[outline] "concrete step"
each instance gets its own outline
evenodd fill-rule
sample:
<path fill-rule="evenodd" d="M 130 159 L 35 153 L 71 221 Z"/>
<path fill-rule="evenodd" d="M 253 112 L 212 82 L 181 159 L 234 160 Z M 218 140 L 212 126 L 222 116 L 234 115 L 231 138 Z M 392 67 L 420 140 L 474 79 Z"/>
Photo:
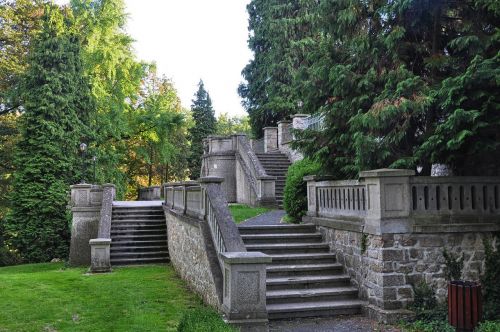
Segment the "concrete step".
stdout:
<path fill-rule="evenodd" d="M 166 236 L 166 229 L 158 230 L 160 229 L 120 229 L 116 230 L 112 228 L 111 231 L 111 237 L 112 241 L 116 236 L 134 236 L 141 235 L 145 236 L 154 235 L 161 235 L 165 234 Z"/>
<path fill-rule="evenodd" d="M 300 253 L 328 253 L 330 249 L 327 243 L 300 243 L 296 244 L 292 243 L 276 243 L 274 244 L 252 244 L 246 245 L 247 252 L 248 251 L 256 252 L 254 251 L 262 252 L 268 254 L 277 254 Z"/>
<path fill-rule="evenodd" d="M 111 259 L 111 265 L 113 266 L 128 265 L 138 265 L 151 264 L 164 263 L 168 263 L 170 258 L 166 257 L 155 257 L 153 258 L 129 258 Z"/>
<path fill-rule="evenodd" d="M 153 240 L 129 240 L 115 241 L 115 239 L 114 238 L 111 244 L 111 247 L 128 246 L 156 246 L 161 245 L 159 246 L 167 245 L 167 237 L 162 237 L 164 238 Z"/>
<path fill-rule="evenodd" d="M 272 265 L 289 265 L 312 264 L 330 264 L 336 262 L 336 255 L 332 253 L 322 253 L 318 254 L 312 253 L 305 254 L 301 253 L 299 254 L 274 254 L 270 255 L 272 258 Z"/>
<path fill-rule="evenodd" d="M 311 224 L 288 224 L 286 225 L 266 225 L 250 226 L 240 225 L 238 228 L 241 235 L 250 234 L 280 234 L 284 233 L 288 234 L 293 233 L 297 234 L 308 233 L 316 233 L 316 229 L 315 225 Z"/>
<path fill-rule="evenodd" d="M 365 302 L 353 299 L 351 300 L 324 301 L 301 303 L 293 303 L 273 304 L 267 305 L 269 319 L 283 319 L 287 318 L 310 317 L 327 316 L 346 315 L 359 314 Z"/>
<path fill-rule="evenodd" d="M 359 290 L 355 287 L 334 287 L 332 288 L 303 289 L 268 291 L 266 294 L 267 304 L 297 303 L 330 301 L 335 300 L 339 300 L 356 299 Z"/>
<path fill-rule="evenodd" d="M 110 250 L 112 254 L 113 253 L 128 253 L 132 252 L 137 253 L 156 252 L 161 251 L 167 251 L 168 253 L 168 248 L 165 242 L 163 245 L 147 246 L 142 245 L 142 246 L 137 245 L 133 246 L 111 246 Z"/>
<path fill-rule="evenodd" d="M 114 225 L 130 225 L 134 224 L 139 225 L 146 225 L 144 226 L 153 225 L 166 225 L 166 220 L 156 220 L 144 219 L 124 220 L 118 219 L 120 220 L 115 220 L 113 219 L 111 223 L 112 227 Z"/>
<path fill-rule="evenodd" d="M 115 212 L 137 212 L 152 211 L 156 212 L 157 211 L 163 211 L 163 207 L 161 205 L 155 206 L 121 206 L 113 205 L 112 207 L 112 211 Z"/>
<path fill-rule="evenodd" d="M 112 215 L 112 219 L 135 219 L 133 218 L 140 219 L 165 219 L 165 218 L 164 214 L 141 214 L 137 213 L 131 214 L 116 214 L 116 213 Z"/>
<path fill-rule="evenodd" d="M 110 255 L 111 259 L 128 258 L 156 258 L 161 257 L 165 258 L 168 257 L 168 251 L 164 250 L 164 251 L 141 252 L 111 252 Z"/>
<path fill-rule="evenodd" d="M 111 225 L 111 230 L 124 230 L 128 229 L 147 230 L 151 230 L 156 229 L 154 230 L 162 231 L 166 229 L 166 224 L 164 223 L 142 222 L 144 223 L 120 223 L 112 222 Z"/>
<path fill-rule="evenodd" d="M 147 241 L 145 242 L 154 241 L 167 241 L 167 236 L 166 231 L 164 234 L 142 235 L 117 235 L 112 238 L 112 245 L 113 243 L 122 242 L 136 242 Z"/>
<path fill-rule="evenodd" d="M 337 275 L 317 276 L 303 276 L 266 278 L 267 291 L 271 291 L 293 289 L 300 289 L 323 288 L 343 287 L 350 286 L 350 279 L 348 275 L 342 274 Z"/>
<path fill-rule="evenodd" d="M 279 243 L 303 243 L 322 242 L 322 235 L 319 233 L 306 233 L 302 234 L 292 233 L 289 234 L 285 233 L 280 234 L 250 234 L 242 235 L 242 238 L 245 244 L 256 244 Z"/>
<path fill-rule="evenodd" d="M 268 278 L 272 278 L 285 277 L 302 276 L 335 275 L 342 274 L 343 270 L 343 266 L 339 263 L 326 263 L 321 264 L 307 264 L 275 265 L 268 265 L 266 269 Z"/>

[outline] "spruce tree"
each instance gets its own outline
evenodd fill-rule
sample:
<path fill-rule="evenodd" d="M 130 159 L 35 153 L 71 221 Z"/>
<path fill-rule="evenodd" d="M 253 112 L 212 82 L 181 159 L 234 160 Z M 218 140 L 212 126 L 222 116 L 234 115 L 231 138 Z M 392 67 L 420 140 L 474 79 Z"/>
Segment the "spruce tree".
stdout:
<path fill-rule="evenodd" d="M 194 125 L 190 130 L 191 151 L 188 163 L 189 165 L 190 175 L 192 179 L 196 179 L 200 177 L 203 150 L 203 145 L 202 140 L 208 136 L 214 134 L 216 131 L 216 121 L 212 104 L 209 94 L 205 89 L 203 81 L 201 79 L 198 85 L 198 91 L 196 92 L 192 101 L 191 109 Z"/>
<path fill-rule="evenodd" d="M 69 185 L 74 184 L 80 176 L 80 160 L 78 154 L 78 143 L 88 134 L 81 119 L 86 119 L 90 107 L 89 96 L 89 88 L 84 77 L 80 54 L 80 45 L 78 39 L 71 33 L 71 18 L 68 14 L 64 15 L 57 6 L 47 4 L 42 22 L 42 30 L 31 50 L 29 65 L 23 88 L 23 113 L 20 120 L 21 138 L 15 154 L 15 169 L 12 196 L 12 208 L 5 225 L 9 243 L 13 248 L 17 249 L 26 261 L 31 262 L 47 261 L 55 257 L 63 258 L 67 256 L 69 239 L 69 217 L 67 208 Z"/>

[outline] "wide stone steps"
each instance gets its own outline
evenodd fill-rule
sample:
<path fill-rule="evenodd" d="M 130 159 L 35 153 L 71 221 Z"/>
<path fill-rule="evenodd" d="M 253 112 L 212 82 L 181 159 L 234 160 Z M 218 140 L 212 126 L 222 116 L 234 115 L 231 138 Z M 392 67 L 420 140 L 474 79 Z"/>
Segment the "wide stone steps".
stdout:
<path fill-rule="evenodd" d="M 300 225 L 279 225 L 239 226 L 240 233 L 248 251 L 259 251 L 267 254 L 272 257 L 272 263 L 266 267 L 266 300 L 269 319 L 277 319 L 355 314 L 360 313 L 364 302 L 357 299 L 358 289 L 351 285 L 350 277 L 343 272 L 343 266 L 337 262 L 335 254 L 330 252 L 329 246 L 324 242 L 322 236 L 313 224 L 302 224 Z"/>
<path fill-rule="evenodd" d="M 271 304 L 267 305 L 268 315 L 269 319 L 281 319 L 307 317 L 331 316 L 344 315 L 352 315 L 360 313 L 364 302 L 360 300 L 353 299 L 347 300 L 333 300 L 317 302 L 310 302 L 306 303 L 302 302 L 297 303 L 293 303 Z"/>
<path fill-rule="evenodd" d="M 257 154 L 257 156 L 267 174 L 268 175 L 277 177 L 277 181 L 275 183 L 275 192 L 276 202 L 279 207 L 281 207 L 283 202 L 284 180 L 286 179 L 286 176 L 290 162 L 285 154 L 278 152 L 274 152 L 270 153 L 261 153 Z"/>
<path fill-rule="evenodd" d="M 145 264 L 169 262 L 168 256 L 167 233 L 165 217 L 161 206 L 135 206 L 131 207 L 117 206 L 113 206 L 111 228 L 111 243 L 110 256 L 112 265 Z"/>
<path fill-rule="evenodd" d="M 357 296 L 358 292 L 357 287 L 346 287 L 321 288 L 313 289 L 299 289 L 266 291 L 267 304 L 293 303 L 308 302 L 328 301 L 333 299 L 338 300 L 347 300 Z"/>
<path fill-rule="evenodd" d="M 279 241 L 289 243 L 301 243 L 322 242 L 322 235 L 319 233 L 307 233 L 301 234 L 293 233 L 289 234 L 283 233 L 278 236 L 274 234 L 250 234 L 242 235 L 243 241 L 247 244 L 271 244 L 275 243 Z"/>
<path fill-rule="evenodd" d="M 329 253 L 329 245 L 322 243 L 284 243 L 266 244 L 250 244 L 246 245 L 247 251 L 253 251 L 262 252 L 266 254 L 276 254 L 299 253 Z"/>

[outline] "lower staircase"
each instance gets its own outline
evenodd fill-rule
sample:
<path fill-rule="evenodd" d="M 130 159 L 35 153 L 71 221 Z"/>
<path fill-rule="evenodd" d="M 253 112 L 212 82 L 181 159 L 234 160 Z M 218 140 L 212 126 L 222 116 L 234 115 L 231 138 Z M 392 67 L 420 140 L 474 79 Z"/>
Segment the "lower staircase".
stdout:
<path fill-rule="evenodd" d="M 302 225 L 283 225 L 239 226 L 240 233 L 248 251 L 258 251 L 272 256 L 272 262 L 267 268 L 267 307 L 269 319 L 282 319 L 302 317 L 330 316 L 360 313 L 364 302 L 358 299 L 358 289 L 350 285 L 350 279 L 348 275 L 344 274 L 342 265 L 336 262 L 336 255 L 330 252 L 328 244 L 324 243 L 321 235 L 311 223 Z"/>
<path fill-rule="evenodd" d="M 161 205 L 147 206 L 116 206 L 114 205 L 112 209 L 110 258 L 112 266 L 136 264 L 161 263 L 168 262 L 167 231 L 164 213 Z"/>
<path fill-rule="evenodd" d="M 276 176 L 275 189 L 275 195 L 277 204 L 280 208 L 283 204 L 283 195 L 285 184 L 287 171 L 291 163 L 286 155 L 278 151 L 275 152 L 261 153 L 256 154 L 260 162 L 265 170 L 267 175 Z"/>

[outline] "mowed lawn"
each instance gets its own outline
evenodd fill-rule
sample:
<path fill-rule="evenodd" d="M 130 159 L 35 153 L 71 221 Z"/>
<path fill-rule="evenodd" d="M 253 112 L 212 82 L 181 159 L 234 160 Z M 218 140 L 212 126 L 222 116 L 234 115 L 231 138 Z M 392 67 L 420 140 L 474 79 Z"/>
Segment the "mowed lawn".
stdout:
<path fill-rule="evenodd" d="M 263 207 L 251 207 L 247 205 L 243 204 L 230 204 L 229 207 L 230 212 L 236 224 L 238 224 L 246 220 L 267 212 L 271 211 L 271 209 Z"/>
<path fill-rule="evenodd" d="M 161 265 L 115 268 L 113 273 L 92 275 L 86 274 L 86 268 L 65 268 L 62 263 L 52 263 L 48 264 L 34 264 L 0 268 L 0 331 L 171 331 L 175 331 L 182 316 L 188 309 L 202 306 L 200 299 L 189 291 L 170 265 Z"/>

